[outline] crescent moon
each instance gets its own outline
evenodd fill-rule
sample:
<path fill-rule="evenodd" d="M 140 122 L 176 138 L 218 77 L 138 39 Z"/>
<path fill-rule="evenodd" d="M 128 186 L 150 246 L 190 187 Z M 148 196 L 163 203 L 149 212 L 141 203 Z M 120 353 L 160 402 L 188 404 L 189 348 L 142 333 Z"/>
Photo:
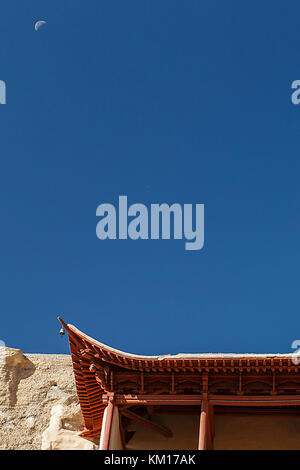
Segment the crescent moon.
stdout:
<path fill-rule="evenodd" d="M 35 25 L 35 29 L 37 32 L 39 28 L 45 24 L 46 24 L 46 21 L 42 20 L 40 20 L 36 22 Z"/>

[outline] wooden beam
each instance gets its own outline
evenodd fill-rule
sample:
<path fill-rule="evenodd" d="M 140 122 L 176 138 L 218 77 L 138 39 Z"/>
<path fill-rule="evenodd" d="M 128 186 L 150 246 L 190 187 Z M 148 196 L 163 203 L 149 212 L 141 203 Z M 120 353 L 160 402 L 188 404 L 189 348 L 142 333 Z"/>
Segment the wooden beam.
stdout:
<path fill-rule="evenodd" d="M 115 395 L 115 403 L 119 405 L 177 405 L 182 405 L 187 404 L 196 405 L 200 406 L 202 397 L 199 395 L 170 395 L 172 394 L 158 395 L 153 394 L 149 395 L 123 394 Z M 103 403 L 108 403 L 108 395 L 103 393 L 102 398 Z"/>
<path fill-rule="evenodd" d="M 201 407 L 200 420 L 199 431 L 199 435 L 198 450 L 207 450 L 208 448 L 209 433 L 208 428 L 209 423 L 208 414 L 208 402 L 205 398 L 202 402 Z"/>
<path fill-rule="evenodd" d="M 222 395 L 209 394 L 209 401 L 211 405 L 248 406 L 285 406 L 300 405 L 300 398 L 295 395 L 277 395 L 261 396 Z M 202 395 L 161 395 L 119 394 L 115 396 L 115 403 L 119 405 L 183 405 L 195 405 L 200 406 L 202 401 Z M 109 394 L 102 394 L 102 403 L 107 404 L 109 400 Z"/>
<path fill-rule="evenodd" d="M 230 395 L 216 395 L 210 394 L 209 399 L 210 403 L 214 405 L 231 406 L 287 406 L 300 405 L 300 397 L 296 395 L 280 395 L 258 396 L 260 395 L 252 396 Z"/>
<path fill-rule="evenodd" d="M 124 409 L 120 411 L 122 415 L 134 421 L 136 421 L 158 432 L 166 437 L 172 437 L 173 433 L 168 429 L 163 426 L 158 424 L 132 412 L 126 409 L 124 411 Z"/>

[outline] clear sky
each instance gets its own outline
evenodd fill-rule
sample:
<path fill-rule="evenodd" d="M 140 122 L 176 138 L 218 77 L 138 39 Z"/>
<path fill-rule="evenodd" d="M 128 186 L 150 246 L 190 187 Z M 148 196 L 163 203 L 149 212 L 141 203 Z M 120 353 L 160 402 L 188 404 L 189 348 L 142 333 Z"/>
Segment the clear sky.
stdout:
<path fill-rule="evenodd" d="M 291 103 L 291 82 L 300 78 L 300 2 L 197 0 L 114 0 L 107 2 L 96 0 L 4 0 L 1 5 L 0 26 L 0 79 L 7 83 L 7 105 L 0 105 L 0 267 L 0 337 L 8 346 L 20 348 L 25 352 L 63 353 L 69 351 L 66 337 L 60 339 L 57 315 L 102 342 L 125 351 L 146 354 L 189 352 L 291 352 L 291 342 L 299 338 L 300 220 L 300 107 Z M 205 203 L 205 245 L 201 251 L 185 251 L 183 240 L 99 240 L 96 236 L 96 207 L 105 202 L 117 205 L 118 195 L 128 195 L 128 203 Z M 48 21 L 37 33 L 34 29 L 34 22 L 41 19 Z"/>

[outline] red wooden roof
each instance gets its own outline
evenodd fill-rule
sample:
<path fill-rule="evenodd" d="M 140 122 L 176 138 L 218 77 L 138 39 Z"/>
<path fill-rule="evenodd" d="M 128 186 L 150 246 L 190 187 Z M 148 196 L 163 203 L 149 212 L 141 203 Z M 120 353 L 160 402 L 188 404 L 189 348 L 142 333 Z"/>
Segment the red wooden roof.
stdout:
<path fill-rule="evenodd" d="M 219 371 L 224 374 L 237 372 L 242 370 L 262 372 L 274 370 L 298 373 L 298 366 L 292 362 L 292 354 L 185 354 L 154 356 L 145 356 L 126 353 L 107 346 L 86 335 L 73 326 L 65 324 L 62 319 L 58 318 L 61 323 L 68 333 L 75 378 L 77 392 L 83 416 L 85 429 L 81 435 L 90 437 L 99 434 L 101 427 L 105 405 L 102 400 L 102 395 L 114 389 L 114 378 L 113 373 L 135 371 L 141 373 L 170 373 L 174 374 L 181 373 L 215 373 Z M 133 387 L 132 393 L 138 393 Z"/>

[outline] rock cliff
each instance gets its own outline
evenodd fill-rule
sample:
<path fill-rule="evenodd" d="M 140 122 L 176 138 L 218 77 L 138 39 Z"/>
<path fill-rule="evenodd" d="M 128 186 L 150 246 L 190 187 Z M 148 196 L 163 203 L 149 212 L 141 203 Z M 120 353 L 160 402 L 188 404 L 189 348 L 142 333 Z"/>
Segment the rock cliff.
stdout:
<path fill-rule="evenodd" d="M 79 433 L 83 428 L 82 416 L 76 393 L 71 359 L 68 355 L 36 354 L 23 354 L 21 350 L 4 347 L 0 347 L 0 450 L 17 450 L 26 449 L 31 450 L 42 449 L 46 450 L 65 449 L 82 449 L 91 450 L 97 448 L 94 443 L 80 437 Z"/>

